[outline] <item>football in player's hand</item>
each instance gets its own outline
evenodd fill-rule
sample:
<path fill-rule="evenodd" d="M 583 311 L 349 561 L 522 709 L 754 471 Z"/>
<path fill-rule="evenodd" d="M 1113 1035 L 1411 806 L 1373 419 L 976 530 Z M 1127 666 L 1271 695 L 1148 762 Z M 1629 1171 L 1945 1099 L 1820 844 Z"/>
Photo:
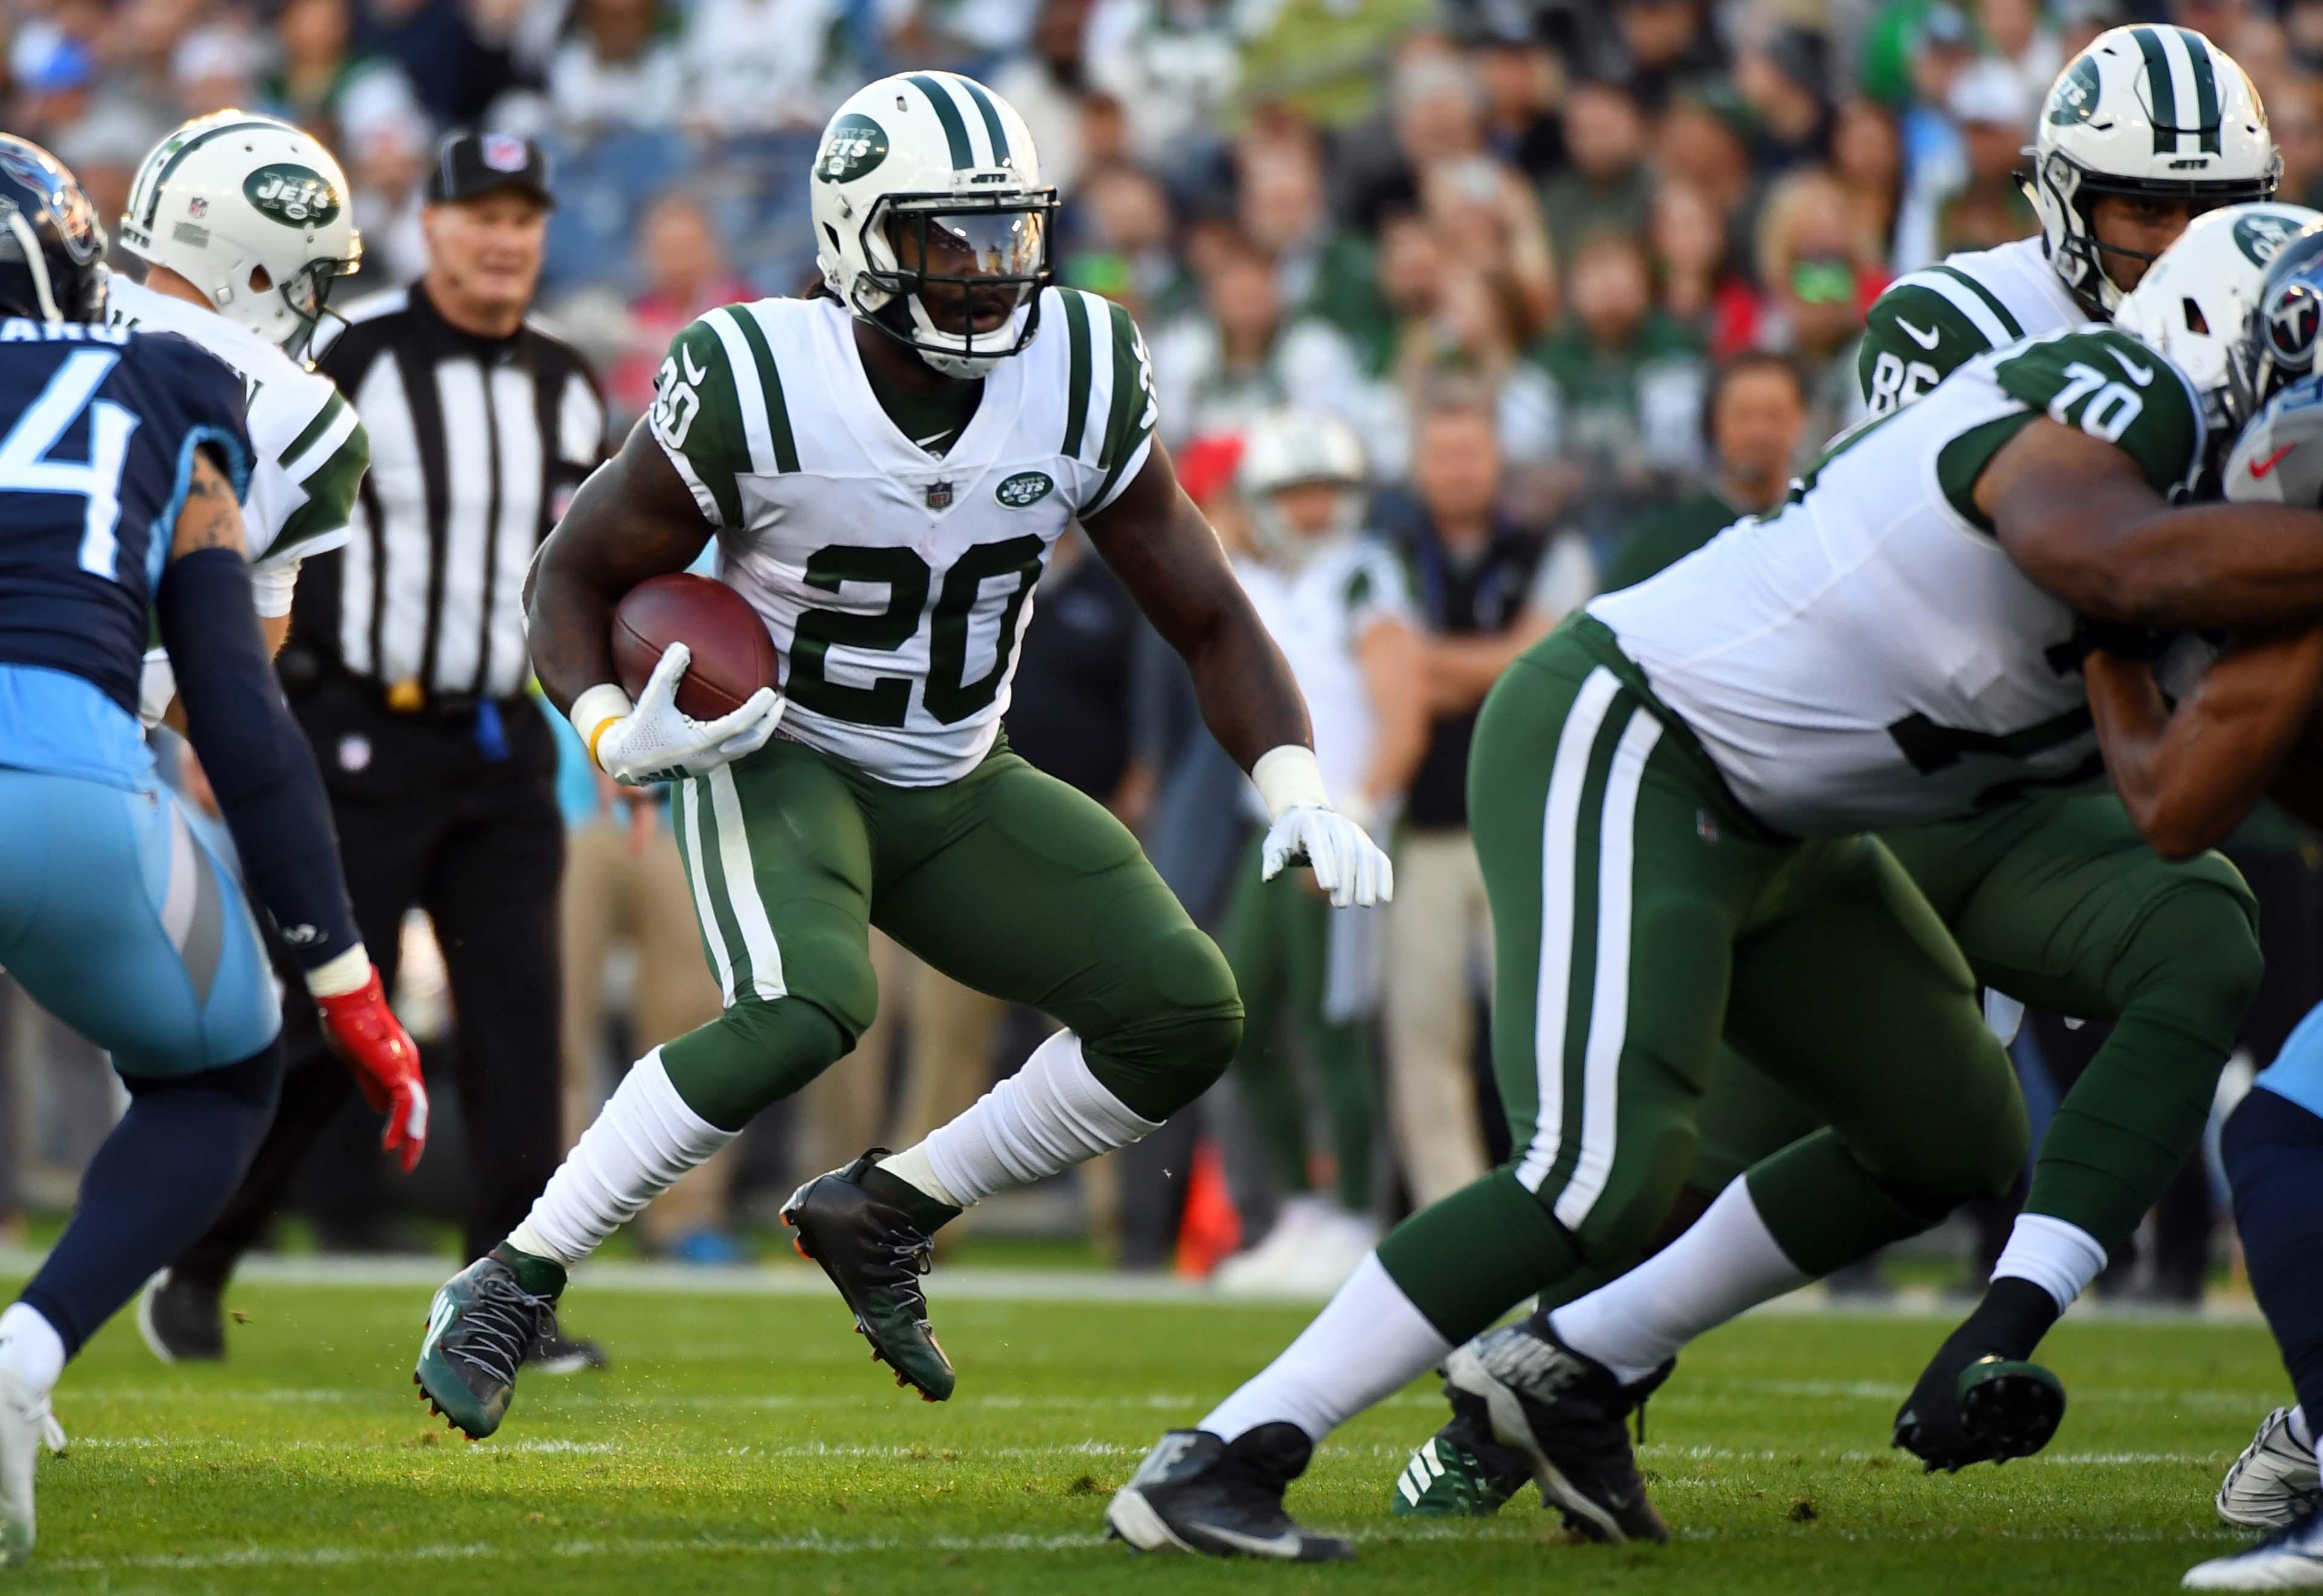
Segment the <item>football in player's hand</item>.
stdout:
<path fill-rule="evenodd" d="M 677 688 L 675 704 L 684 714 L 709 721 L 739 708 L 760 687 L 779 687 L 779 660 L 765 622 L 735 590 L 709 578 L 684 573 L 653 577 L 629 592 L 616 607 L 611 633 L 612 651 L 621 686 L 635 700 L 641 693 L 666 647 L 682 640 L 691 650 L 691 662 Z"/>

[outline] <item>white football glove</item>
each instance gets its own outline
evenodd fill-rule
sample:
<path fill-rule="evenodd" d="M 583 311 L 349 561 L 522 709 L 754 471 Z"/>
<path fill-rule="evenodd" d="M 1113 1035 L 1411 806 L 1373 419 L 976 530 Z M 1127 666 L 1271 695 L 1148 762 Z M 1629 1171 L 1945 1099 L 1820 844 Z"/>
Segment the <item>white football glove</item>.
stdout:
<path fill-rule="evenodd" d="M 691 662 L 690 647 L 679 641 L 666 647 L 634 708 L 607 717 L 583 709 L 595 695 L 619 689 L 592 688 L 574 703 L 576 729 L 583 720 L 596 723 L 581 732 L 599 766 L 618 782 L 631 786 L 702 775 L 758 750 L 772 738 L 781 720 L 787 701 L 772 688 L 761 688 L 738 709 L 706 723 L 684 713 L 674 703 L 678 683 Z"/>
<path fill-rule="evenodd" d="M 1391 861 L 1354 819 L 1323 804 L 1299 804 L 1284 810 L 1272 823 L 1262 846 L 1262 879 L 1271 881 L 1293 861 L 1303 858 L 1335 908 L 1366 907 L 1392 900 L 1393 876 Z"/>

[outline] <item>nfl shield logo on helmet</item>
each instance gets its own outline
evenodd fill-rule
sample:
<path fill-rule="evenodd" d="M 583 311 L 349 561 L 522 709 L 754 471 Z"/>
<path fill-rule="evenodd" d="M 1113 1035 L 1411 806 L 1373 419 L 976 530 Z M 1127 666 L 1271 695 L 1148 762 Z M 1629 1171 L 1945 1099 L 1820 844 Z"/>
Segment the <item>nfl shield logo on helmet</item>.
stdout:
<path fill-rule="evenodd" d="M 482 136 L 481 152 L 484 164 L 491 170 L 503 172 L 519 172 L 523 170 L 527 163 L 526 145 L 521 139 L 504 133 L 487 133 Z"/>
<path fill-rule="evenodd" d="M 188 214 L 196 220 L 206 217 L 208 207 L 207 198 L 197 196 L 189 199 L 188 206 Z"/>
<path fill-rule="evenodd" d="M 953 484 L 948 481 L 929 484 L 925 491 L 925 504 L 929 509 L 944 509 L 952 503 L 954 491 Z"/>

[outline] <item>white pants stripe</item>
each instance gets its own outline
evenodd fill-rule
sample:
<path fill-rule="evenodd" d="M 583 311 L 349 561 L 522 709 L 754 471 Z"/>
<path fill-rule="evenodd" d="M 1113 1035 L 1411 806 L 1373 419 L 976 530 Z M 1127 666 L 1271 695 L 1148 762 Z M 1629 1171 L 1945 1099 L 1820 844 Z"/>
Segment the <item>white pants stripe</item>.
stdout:
<path fill-rule="evenodd" d="M 710 894 L 702 860 L 702 839 L 700 815 L 700 790 L 703 783 L 699 778 L 684 782 L 676 790 L 676 803 L 684 841 L 684 854 L 697 915 L 724 1004 L 730 1005 L 736 998 L 733 968 Z"/>
<path fill-rule="evenodd" d="M 1542 853 L 1543 886 L 1534 1038 L 1538 1105 L 1534 1134 L 1517 1167 L 1517 1179 L 1528 1190 L 1538 1191 L 1558 1156 L 1563 1129 L 1564 1055 L 1572 959 L 1577 842 L 1581 802 L 1592 750 L 1620 683 L 1611 672 L 1599 666 L 1584 681 L 1559 736 L 1545 810 Z"/>
<path fill-rule="evenodd" d="M 729 901 L 744 941 L 749 967 L 749 986 L 753 995 L 769 1002 L 787 995 L 780 952 L 756 882 L 748 839 L 733 777 L 727 767 L 713 768 L 707 778 L 718 831 L 721 867 Z"/>
<path fill-rule="evenodd" d="M 1634 832 L 1639 789 L 1648 759 L 1663 730 L 1658 718 L 1641 710 L 1633 712 L 1611 759 L 1601 817 L 1598 862 L 1597 940 L 1593 1001 L 1584 1059 L 1581 1142 L 1571 1178 L 1555 1205 L 1555 1217 L 1569 1230 L 1576 1230 L 1586 1221 L 1611 1171 L 1615 1154 L 1620 1063 L 1626 1039 L 1634 874 Z"/>

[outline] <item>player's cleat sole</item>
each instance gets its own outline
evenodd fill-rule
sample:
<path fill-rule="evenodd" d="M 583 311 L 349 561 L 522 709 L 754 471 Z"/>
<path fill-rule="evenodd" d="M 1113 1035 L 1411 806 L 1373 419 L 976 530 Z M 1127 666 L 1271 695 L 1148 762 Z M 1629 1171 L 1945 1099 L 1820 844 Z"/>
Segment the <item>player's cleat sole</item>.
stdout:
<path fill-rule="evenodd" d="M 1344 1538 L 1313 1533 L 1290 1518 L 1281 1502 L 1287 1485 L 1305 1468 L 1312 1445 L 1295 1426 L 1276 1422 L 1250 1432 L 1230 1445 L 1207 1431 L 1172 1431 L 1165 1435 L 1112 1500 L 1106 1515 L 1109 1533 L 1139 1552 L 1198 1554 L 1218 1557 L 1246 1556 L 1289 1562 L 1327 1562 L 1352 1559 L 1354 1546 Z"/>
<path fill-rule="evenodd" d="M 218 1362 L 225 1358 L 224 1314 L 219 1289 L 170 1270 L 162 1270 L 149 1281 L 136 1302 L 136 1324 L 142 1339 L 156 1358 L 164 1362 Z"/>
<path fill-rule="evenodd" d="M 1529 1459 L 1521 1453 L 1494 1442 L 1489 1412 L 1483 1399 L 1447 1385 L 1454 1417 L 1419 1447 L 1397 1478 L 1389 1503 L 1392 1517 L 1484 1518 L 1492 1516 L 1532 1479 Z"/>
<path fill-rule="evenodd" d="M 2313 1448 L 2300 1445 L 2291 1432 L 2290 1408 L 2276 1408 L 2262 1422 L 2253 1438 L 2224 1476 L 2214 1500 L 2220 1521 L 2237 1527 L 2272 1531 L 2288 1527 L 2323 1504 L 2323 1480 Z"/>
<path fill-rule="evenodd" d="M 1628 1435 L 1626 1421 L 1668 1374 L 1670 1364 L 1634 1385 L 1623 1386 L 1605 1367 L 1564 1345 L 1536 1318 L 1494 1331 L 1455 1349 L 1445 1363 L 1446 1394 L 1457 1391 L 1482 1401 L 1496 1442 L 1523 1455 L 1547 1504 L 1560 1509 L 1567 1527 L 1601 1542 L 1667 1541 L 1669 1529 L 1647 1495 Z"/>
<path fill-rule="evenodd" d="M 2039 1364 L 1989 1356 L 1970 1363 L 1959 1376 L 1957 1396 L 1960 1426 L 1970 1445 L 1988 1459 L 1997 1463 L 2037 1454 L 2054 1437 L 2066 1410 L 2066 1394 L 2058 1376 Z"/>
<path fill-rule="evenodd" d="M 845 1167 L 803 1184 L 780 1211 L 799 1253 L 822 1269 L 855 1316 L 857 1331 L 869 1342 L 872 1360 L 888 1364 L 900 1388 L 914 1389 L 928 1402 L 948 1400 L 956 1388 L 956 1372 L 932 1332 L 921 1280 L 933 1264 L 930 1233 L 895 1198 L 902 1182 L 877 1169 L 885 1150 L 874 1149 Z"/>
<path fill-rule="evenodd" d="M 23 1564 L 30 1556 L 36 1540 L 34 1480 L 38 1456 L 42 1448 L 60 1455 L 67 1449 L 64 1434 L 53 1417 L 45 1396 L 36 1396 L 11 1369 L 0 1368 L 0 1568 Z"/>
<path fill-rule="evenodd" d="M 537 1346 L 557 1336 L 554 1298 L 562 1286 L 563 1270 L 549 1261 L 527 1258 L 500 1247 L 452 1278 L 435 1295 L 413 1378 L 430 1410 L 474 1440 L 496 1431 L 511 1399 L 518 1371 Z M 518 1268 L 529 1270 L 541 1289 L 527 1289 Z"/>
<path fill-rule="evenodd" d="M 2184 1589 L 2218 1591 L 2266 1591 L 2323 1589 L 2323 1511 L 2312 1511 L 2248 1549 L 2199 1564 L 2187 1573 L 2181 1582 Z"/>

